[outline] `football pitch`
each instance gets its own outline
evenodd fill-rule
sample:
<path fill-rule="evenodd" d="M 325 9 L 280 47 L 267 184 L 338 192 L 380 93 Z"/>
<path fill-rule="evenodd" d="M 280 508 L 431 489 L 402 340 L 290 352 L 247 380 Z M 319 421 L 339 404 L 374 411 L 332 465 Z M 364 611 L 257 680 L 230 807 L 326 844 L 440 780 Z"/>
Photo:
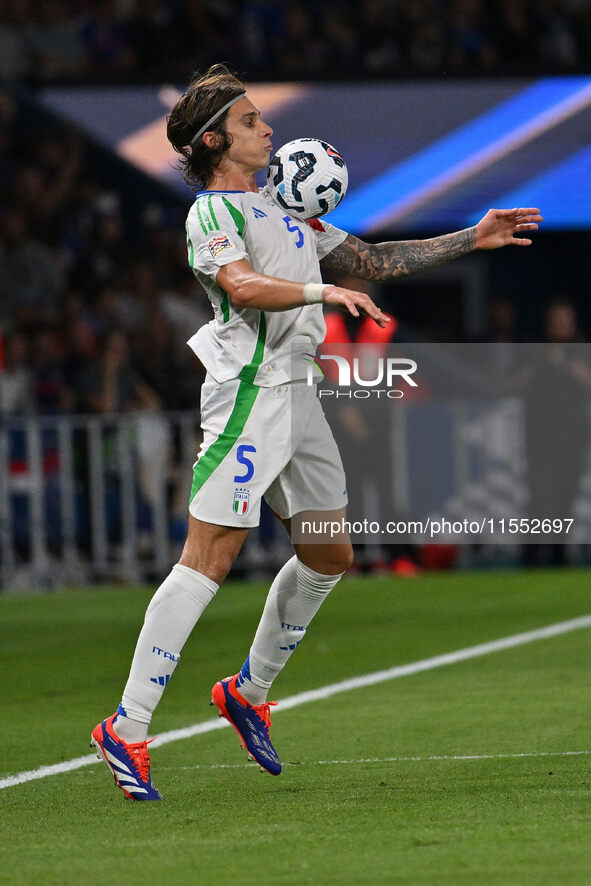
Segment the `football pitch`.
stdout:
<path fill-rule="evenodd" d="M 151 588 L 112 588 L 0 597 L 2 716 L 0 731 L 0 883 L 28 886 L 171 884 L 270 886 L 277 884 L 415 884 L 419 886 L 513 886 L 591 884 L 591 731 L 589 721 L 591 629 L 583 620 L 543 638 L 531 631 L 590 615 L 591 569 L 420 575 L 414 579 L 346 577 L 330 596 L 286 670 L 275 682 L 272 737 L 285 767 L 277 779 L 246 762 L 233 729 L 220 727 L 208 704 L 211 684 L 238 669 L 246 655 L 267 589 L 264 584 L 228 583 L 219 591 L 190 640 L 153 721 L 153 732 L 170 740 L 151 746 L 153 780 L 165 798 L 160 804 L 127 801 L 102 762 L 89 763 L 89 730 L 116 708 Z M 349 682 L 327 697 L 309 700 L 299 693 L 382 671 L 381 681 L 354 689 Z M 7 777 L 79 758 L 70 770 L 29 780 Z M 217 726 L 183 739 L 169 732 L 210 721 Z M 475 646 L 519 635 L 504 648 Z M 281 710 L 281 699 L 291 699 L 294 706 Z"/>

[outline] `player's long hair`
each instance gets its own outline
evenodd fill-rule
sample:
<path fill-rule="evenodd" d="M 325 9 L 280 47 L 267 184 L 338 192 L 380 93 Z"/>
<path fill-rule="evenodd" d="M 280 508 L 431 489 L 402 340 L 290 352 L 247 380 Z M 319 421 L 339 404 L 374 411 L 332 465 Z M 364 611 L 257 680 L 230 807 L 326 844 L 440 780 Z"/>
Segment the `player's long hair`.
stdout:
<path fill-rule="evenodd" d="M 195 73 L 186 91 L 176 103 L 167 119 L 167 136 L 174 149 L 181 155 L 180 167 L 187 183 L 199 189 L 206 187 L 223 154 L 232 144 L 231 136 L 225 131 L 226 112 L 207 130 L 220 134 L 219 144 L 209 149 L 200 137 L 191 148 L 190 142 L 194 135 L 222 106 L 246 90 L 244 85 L 224 64 L 214 64 L 205 74 Z"/>

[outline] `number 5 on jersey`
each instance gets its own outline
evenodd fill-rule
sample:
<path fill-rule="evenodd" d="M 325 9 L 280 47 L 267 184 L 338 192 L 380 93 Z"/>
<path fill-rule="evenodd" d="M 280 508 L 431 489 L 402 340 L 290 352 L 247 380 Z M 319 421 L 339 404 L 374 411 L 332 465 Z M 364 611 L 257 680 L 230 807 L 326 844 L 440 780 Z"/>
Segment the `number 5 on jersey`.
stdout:
<path fill-rule="evenodd" d="M 236 474 L 234 477 L 234 483 L 244 483 L 250 481 L 254 475 L 255 468 L 253 462 L 246 455 L 246 453 L 256 453 L 256 446 L 245 444 L 240 444 L 237 448 L 236 454 L 237 462 L 245 467 L 245 473 L 241 474 Z"/>
<path fill-rule="evenodd" d="M 286 223 L 287 231 L 298 234 L 298 239 L 296 243 L 296 246 L 298 249 L 302 247 L 304 243 L 304 236 L 300 228 L 289 215 L 285 215 L 282 220 Z"/>

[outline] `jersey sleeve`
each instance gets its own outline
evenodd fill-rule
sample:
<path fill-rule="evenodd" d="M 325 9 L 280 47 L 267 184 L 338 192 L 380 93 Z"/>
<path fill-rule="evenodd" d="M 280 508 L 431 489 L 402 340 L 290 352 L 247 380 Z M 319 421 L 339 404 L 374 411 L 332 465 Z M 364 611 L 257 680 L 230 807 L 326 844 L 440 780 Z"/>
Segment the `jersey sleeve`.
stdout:
<path fill-rule="evenodd" d="M 220 268 L 232 262 L 248 257 L 243 237 L 245 224 L 244 216 L 238 206 L 223 194 L 205 194 L 197 197 L 188 215 L 186 225 L 188 254 L 189 264 L 195 272 L 203 274 L 214 280 Z"/>
<path fill-rule="evenodd" d="M 313 219 L 308 221 L 309 226 L 316 232 L 316 248 L 318 260 L 322 259 L 345 240 L 348 235 L 348 233 L 334 226 L 322 219 Z"/>

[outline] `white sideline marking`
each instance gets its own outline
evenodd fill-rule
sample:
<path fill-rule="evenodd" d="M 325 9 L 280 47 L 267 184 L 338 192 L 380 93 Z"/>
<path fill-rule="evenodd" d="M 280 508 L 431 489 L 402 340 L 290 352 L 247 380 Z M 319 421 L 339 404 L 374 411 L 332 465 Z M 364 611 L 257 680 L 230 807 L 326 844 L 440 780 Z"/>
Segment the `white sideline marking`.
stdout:
<path fill-rule="evenodd" d="M 379 758 L 372 758 L 321 760 L 312 761 L 284 762 L 284 766 L 351 765 L 399 762 L 465 761 L 492 760 L 528 758 L 566 757 L 591 755 L 591 750 L 575 750 L 573 751 L 555 751 L 527 752 L 492 754 L 448 755 L 410 756 L 398 756 Z M 198 764 L 181 767 L 184 770 L 250 769 L 257 766 L 255 761 L 251 760 L 247 763 L 237 764 Z M 158 766 L 160 770 L 167 767 Z"/>
<path fill-rule="evenodd" d="M 341 681 L 285 698 L 281 701 L 279 710 L 284 711 L 306 703 L 325 699 L 340 693 L 366 687 L 479 657 L 495 652 L 513 648 L 543 639 L 547 639 L 591 626 L 591 614 L 546 626 L 542 628 L 520 633 L 452 652 Z M 0 778 L 0 789 L 71 771 L 99 762 L 95 753 L 60 763 L 41 767 Z M 216 718 L 184 728 L 170 731 L 159 735 L 154 743 L 159 746 L 175 741 L 214 731 L 229 725 L 224 719 Z"/>

